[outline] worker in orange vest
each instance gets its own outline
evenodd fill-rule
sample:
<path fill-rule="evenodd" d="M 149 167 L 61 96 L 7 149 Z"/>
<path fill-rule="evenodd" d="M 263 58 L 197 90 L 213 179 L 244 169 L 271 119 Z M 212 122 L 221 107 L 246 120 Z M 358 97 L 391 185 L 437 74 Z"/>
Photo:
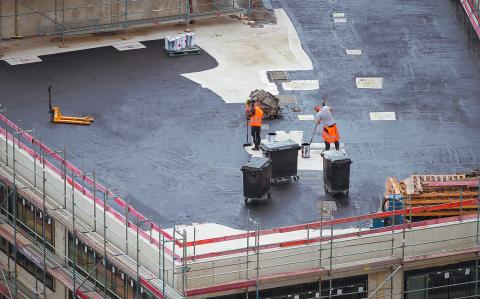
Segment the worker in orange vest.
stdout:
<path fill-rule="evenodd" d="M 325 149 L 327 152 L 330 148 L 330 143 L 335 143 L 335 149 L 339 151 L 339 140 L 340 138 L 336 124 L 336 123 L 331 113 L 332 109 L 330 106 L 325 105 L 326 100 L 323 101 L 322 107 L 318 106 L 315 106 L 314 109 L 317 112 L 316 121 L 317 124 L 323 123 L 322 137 L 325 142 Z"/>
<path fill-rule="evenodd" d="M 263 110 L 259 107 L 259 103 L 254 101 L 247 101 L 246 108 L 246 113 L 251 129 L 251 133 L 254 145 L 251 150 L 258 150 L 261 142 L 261 128 L 263 116 L 264 115 Z"/>

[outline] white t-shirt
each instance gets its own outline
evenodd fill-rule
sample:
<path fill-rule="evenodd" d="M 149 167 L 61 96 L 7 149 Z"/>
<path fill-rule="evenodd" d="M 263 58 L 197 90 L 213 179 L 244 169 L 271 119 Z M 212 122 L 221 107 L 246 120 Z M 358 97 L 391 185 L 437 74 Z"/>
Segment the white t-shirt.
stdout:
<path fill-rule="evenodd" d="M 326 126 L 328 127 L 333 125 L 334 123 L 335 125 L 335 121 L 331 113 L 331 110 L 332 108 L 328 106 L 323 106 L 321 110 L 317 113 L 316 120 L 317 122 L 321 122 Z"/>

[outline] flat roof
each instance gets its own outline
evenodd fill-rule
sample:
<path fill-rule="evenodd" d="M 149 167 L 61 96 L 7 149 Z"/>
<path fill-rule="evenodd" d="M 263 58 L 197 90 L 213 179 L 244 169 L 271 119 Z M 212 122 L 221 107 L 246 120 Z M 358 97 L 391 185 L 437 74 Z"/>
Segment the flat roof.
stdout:
<path fill-rule="evenodd" d="M 163 40 L 144 42 L 146 49 L 121 52 L 112 47 L 108 47 L 44 56 L 41 63 L 10 66 L 4 62 L 0 63 L 1 104 L 8 109 L 6 116 L 26 129 L 34 128 L 42 141 L 55 150 L 67 145 L 67 160 L 90 172 L 95 166 L 98 178 L 146 216 L 162 226 L 210 222 L 241 228 L 247 227 L 247 215 L 259 218 L 262 229 L 319 220 L 319 200 L 333 200 L 323 192 L 322 171 L 299 171 L 300 181 L 274 187 L 271 202 L 246 208 L 243 199 L 241 166 L 250 158 L 241 145 L 245 142 L 245 123 L 242 104 L 227 104 L 216 94 L 179 74 L 212 69 L 218 64 L 207 52 L 197 56 L 170 58 L 163 54 Z M 337 218 L 376 211 L 383 193 L 385 180 L 389 176 L 406 177 L 413 173 L 450 173 L 480 166 L 480 70 L 468 47 L 468 43 L 447 2 L 442 5 L 425 0 L 405 3 L 386 3 L 381 0 L 372 1 L 367 9 L 357 0 L 347 0 L 341 10 L 325 2 L 306 4 L 300 0 L 276 3 L 287 11 L 297 31 L 303 46 L 313 62 L 314 71 L 288 72 L 291 80 L 319 80 L 319 90 L 285 90 L 278 84 L 280 94 L 297 96 L 300 113 L 285 108 L 284 119 L 269 122 L 270 131 L 304 130 L 308 137 L 313 129 L 312 122 L 299 120 L 297 114 L 309 114 L 324 95 L 328 95 L 346 151 L 352 159 L 350 193 L 348 200 L 338 200 Z M 88 127 L 50 124 L 49 120 L 47 86 L 54 82 L 53 100 L 65 115 L 93 115 L 95 123 Z M 395 120 L 377 120 L 383 113 L 371 118 L 371 112 L 394 112 Z M 359 80 L 368 88 L 357 88 L 357 78 L 381 78 L 381 89 L 373 89 L 380 81 Z M 345 22 L 331 19 L 332 11 L 345 12 Z M 346 49 L 361 49 L 361 55 L 348 55 Z"/>

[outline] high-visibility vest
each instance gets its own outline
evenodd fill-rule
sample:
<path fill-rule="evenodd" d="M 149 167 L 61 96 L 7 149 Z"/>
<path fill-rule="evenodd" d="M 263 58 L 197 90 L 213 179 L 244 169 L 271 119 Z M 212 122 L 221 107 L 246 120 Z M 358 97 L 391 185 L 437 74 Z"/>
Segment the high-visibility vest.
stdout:
<path fill-rule="evenodd" d="M 263 114 L 264 114 L 262 109 L 258 107 L 255 107 L 255 114 L 250 117 L 250 126 L 259 126 L 259 128 L 262 124 Z"/>
<path fill-rule="evenodd" d="M 322 137 L 326 142 L 331 143 L 339 141 L 340 138 L 336 124 L 331 125 L 330 127 L 324 126 L 322 134 Z"/>

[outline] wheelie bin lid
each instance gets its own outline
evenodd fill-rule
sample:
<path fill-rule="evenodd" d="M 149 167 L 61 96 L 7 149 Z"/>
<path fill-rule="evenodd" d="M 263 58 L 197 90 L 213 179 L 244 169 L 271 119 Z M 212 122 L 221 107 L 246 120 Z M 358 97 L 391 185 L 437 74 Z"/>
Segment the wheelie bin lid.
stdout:
<path fill-rule="evenodd" d="M 323 153 L 324 158 L 330 161 L 336 161 L 347 160 L 351 162 L 351 161 L 348 157 L 345 151 L 342 149 L 338 150 L 332 149 L 331 150 L 325 151 Z"/>
<path fill-rule="evenodd" d="M 240 169 L 244 172 L 254 172 L 261 171 L 265 168 L 268 167 L 270 163 L 270 159 L 261 157 L 253 157 Z"/>
<path fill-rule="evenodd" d="M 301 148 L 299 144 L 292 140 L 286 140 L 288 141 L 275 142 L 265 143 L 261 144 L 260 148 L 264 151 L 269 152 L 276 151 L 289 150 L 291 149 L 298 150 Z"/>

